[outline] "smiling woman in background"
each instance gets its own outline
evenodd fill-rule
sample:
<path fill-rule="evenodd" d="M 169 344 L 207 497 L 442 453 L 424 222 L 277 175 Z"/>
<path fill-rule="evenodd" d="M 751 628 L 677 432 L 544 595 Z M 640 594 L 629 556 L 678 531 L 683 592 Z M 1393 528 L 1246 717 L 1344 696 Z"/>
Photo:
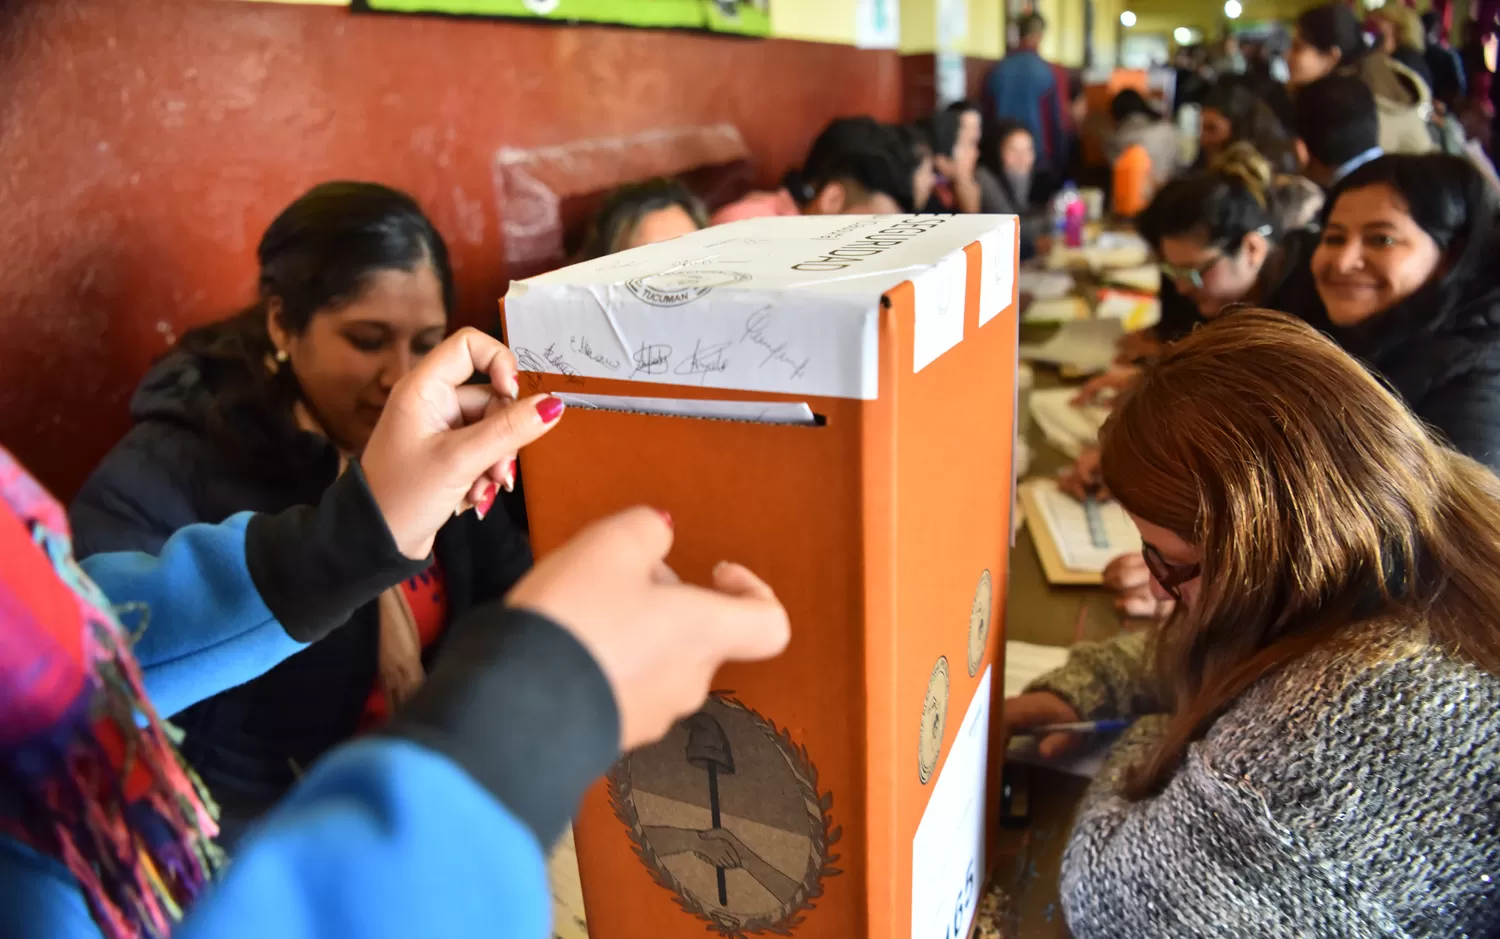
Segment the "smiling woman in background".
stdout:
<path fill-rule="evenodd" d="M 410 196 L 375 184 L 339 182 L 317 186 L 286 208 L 268 228 L 259 245 L 258 302 L 235 317 L 191 331 L 145 377 L 130 403 L 134 427 L 91 475 L 69 510 L 79 556 L 133 549 L 155 555 L 176 530 L 198 522 L 217 523 L 241 511 L 279 512 L 300 504 L 313 504 L 363 450 L 396 382 L 443 339 L 456 300 L 445 242 Z M 477 505 L 438 532 L 433 566 L 356 610 L 349 624 L 255 680 L 206 699 L 173 718 L 186 735 L 181 748 L 223 810 L 224 838 L 232 846 L 247 825 L 286 792 L 301 771 L 323 752 L 383 719 L 421 684 L 436 644 L 454 618 L 478 602 L 501 597 L 531 564 L 530 548 L 501 511 L 489 513 L 497 493 L 491 486 Z"/>
<path fill-rule="evenodd" d="M 1216 320 L 1172 347 L 1125 397 L 1101 432 L 1103 479 L 1140 530 L 1158 591 L 1179 598 L 1178 611 L 1160 628 L 1074 649 L 1066 666 L 1041 678 L 1003 709 L 1011 729 L 1085 719 L 1138 718 L 1114 749 L 1079 809 L 1062 863 L 1061 896 L 1069 927 L 1076 937 L 1373 936 L 1489 936 L 1500 924 L 1500 742 L 1492 727 L 1500 702 L 1500 481 L 1483 466 L 1433 440 L 1416 417 L 1372 375 L 1305 323 L 1270 311 L 1245 311 Z M 1042 740 L 1043 752 L 1060 753 L 1072 741 L 1056 733 Z"/>
<path fill-rule="evenodd" d="M 1315 294 L 1288 309 L 1331 324 L 1330 333 L 1340 345 L 1384 377 L 1421 419 L 1436 428 L 1454 448 L 1493 468 L 1500 468 L 1500 236 L 1496 226 L 1496 198 L 1479 171 L 1464 158 L 1435 154 L 1423 156 L 1385 156 L 1354 171 L 1332 192 L 1321 239 L 1310 261 Z"/>

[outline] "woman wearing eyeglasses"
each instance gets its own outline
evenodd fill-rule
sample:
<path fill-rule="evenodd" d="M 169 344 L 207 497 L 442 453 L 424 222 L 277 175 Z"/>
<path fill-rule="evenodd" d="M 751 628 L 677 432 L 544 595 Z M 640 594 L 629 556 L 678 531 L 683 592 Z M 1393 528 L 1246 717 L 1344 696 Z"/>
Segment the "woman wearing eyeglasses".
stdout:
<path fill-rule="evenodd" d="M 1227 149 L 1209 171 L 1175 181 L 1162 189 L 1138 220 L 1138 231 L 1156 250 L 1162 273 L 1163 320 L 1157 335 L 1166 342 L 1186 334 L 1196 324 L 1219 314 L 1227 305 L 1268 302 L 1309 250 L 1306 237 L 1288 237 L 1306 230 L 1323 203 L 1314 184 L 1298 176 L 1274 176 L 1269 163 L 1248 144 L 1238 143 Z"/>
<path fill-rule="evenodd" d="M 1123 337 L 1121 355 L 1132 363 L 1156 355 L 1165 343 L 1174 341 L 1230 306 L 1247 303 L 1274 306 L 1293 274 L 1303 269 L 1316 237 L 1308 230 L 1324 202 L 1320 188 L 1302 176 L 1274 175 L 1270 163 L 1249 144 L 1239 141 L 1220 152 L 1208 170 L 1173 180 L 1161 189 L 1136 222 L 1137 230 L 1152 246 L 1159 260 L 1161 319 L 1154 327 Z M 1081 397 L 1090 400 L 1105 389 L 1118 390 L 1128 384 L 1136 372 L 1133 364 L 1117 369 L 1086 386 Z"/>
<path fill-rule="evenodd" d="M 1370 936 L 1494 935 L 1500 919 L 1500 738 L 1492 729 L 1500 700 L 1500 481 L 1484 466 L 1442 445 L 1394 393 L 1324 336 L 1287 315 L 1253 309 L 1214 321 L 1173 346 L 1123 399 L 1101 434 L 1103 477 L 1139 529 L 1161 591 L 1181 598 L 1173 618 L 1148 633 L 1074 649 L 1066 666 L 1041 678 L 1003 710 L 1010 728 L 1079 719 L 1133 718 L 1079 809 L 1062 863 L 1060 900 L 1075 937 Z M 1070 742 L 1052 735 L 1042 749 L 1056 753 Z"/>

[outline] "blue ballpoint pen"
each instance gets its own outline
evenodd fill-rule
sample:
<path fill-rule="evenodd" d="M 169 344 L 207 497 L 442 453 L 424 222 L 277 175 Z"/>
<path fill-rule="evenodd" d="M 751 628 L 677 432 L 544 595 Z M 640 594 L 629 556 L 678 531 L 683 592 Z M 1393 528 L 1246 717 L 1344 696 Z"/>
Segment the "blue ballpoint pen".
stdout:
<path fill-rule="evenodd" d="M 1053 733 L 1110 733 L 1122 731 L 1131 725 L 1131 721 L 1124 719 L 1105 719 L 1107 720 L 1072 722 L 1043 725 L 1014 730 L 1013 736 L 1042 736 Z"/>

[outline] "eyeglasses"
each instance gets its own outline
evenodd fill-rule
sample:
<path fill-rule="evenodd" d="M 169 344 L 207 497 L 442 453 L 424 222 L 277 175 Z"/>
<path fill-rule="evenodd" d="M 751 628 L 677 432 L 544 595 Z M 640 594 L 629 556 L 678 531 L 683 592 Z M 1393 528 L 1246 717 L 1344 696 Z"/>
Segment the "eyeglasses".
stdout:
<path fill-rule="evenodd" d="M 1201 572 L 1201 563 L 1175 564 L 1166 560 L 1155 546 L 1148 543 L 1143 543 L 1142 556 L 1152 576 L 1163 589 L 1175 600 L 1180 603 L 1182 599 L 1179 588 L 1183 584 L 1199 576 Z"/>
<path fill-rule="evenodd" d="M 1194 289 L 1204 289 L 1204 276 L 1216 265 L 1227 256 L 1221 253 L 1215 255 L 1205 262 L 1195 267 L 1187 268 L 1179 267 L 1162 261 L 1158 266 L 1163 276 L 1174 281 L 1190 283 Z"/>

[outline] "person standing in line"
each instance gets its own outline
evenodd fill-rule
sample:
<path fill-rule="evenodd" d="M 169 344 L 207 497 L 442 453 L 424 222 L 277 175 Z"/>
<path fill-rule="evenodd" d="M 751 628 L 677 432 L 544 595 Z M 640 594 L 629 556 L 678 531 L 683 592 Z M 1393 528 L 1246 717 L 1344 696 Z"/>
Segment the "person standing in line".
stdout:
<path fill-rule="evenodd" d="M 1039 145 L 1038 160 L 1045 166 L 1055 171 L 1065 168 L 1067 157 L 1064 130 L 1068 123 L 1063 102 L 1066 90 L 1060 87 L 1051 65 L 1042 58 L 1038 50 L 1046 29 L 1046 22 L 1039 14 L 1027 14 L 1018 21 L 1018 46 L 995 65 L 985 79 L 985 97 L 992 118 L 1014 120 L 1025 126 Z"/>
<path fill-rule="evenodd" d="M 1447 42 L 1441 14 L 1434 11 L 1421 14 L 1421 20 L 1426 42 L 1424 57 L 1432 82 L 1431 89 L 1435 101 L 1441 103 L 1449 113 L 1458 114 L 1460 103 L 1467 94 L 1467 80 L 1460 56 Z"/>
<path fill-rule="evenodd" d="M 1432 93 L 1422 78 L 1381 50 L 1367 48 L 1362 27 L 1352 8 L 1340 0 L 1304 11 L 1298 18 L 1293 45 L 1288 61 L 1293 92 L 1333 73 L 1355 75 L 1368 86 L 1376 98 L 1381 124 L 1381 148 L 1388 153 L 1427 153 L 1438 147 L 1427 121 Z"/>
<path fill-rule="evenodd" d="M 1333 74 L 1320 79 L 1301 90 L 1296 98 L 1296 147 L 1305 175 L 1324 189 L 1330 189 L 1355 170 L 1384 155 L 1379 143 L 1379 116 L 1374 96 L 1363 82 L 1354 76 Z"/>

